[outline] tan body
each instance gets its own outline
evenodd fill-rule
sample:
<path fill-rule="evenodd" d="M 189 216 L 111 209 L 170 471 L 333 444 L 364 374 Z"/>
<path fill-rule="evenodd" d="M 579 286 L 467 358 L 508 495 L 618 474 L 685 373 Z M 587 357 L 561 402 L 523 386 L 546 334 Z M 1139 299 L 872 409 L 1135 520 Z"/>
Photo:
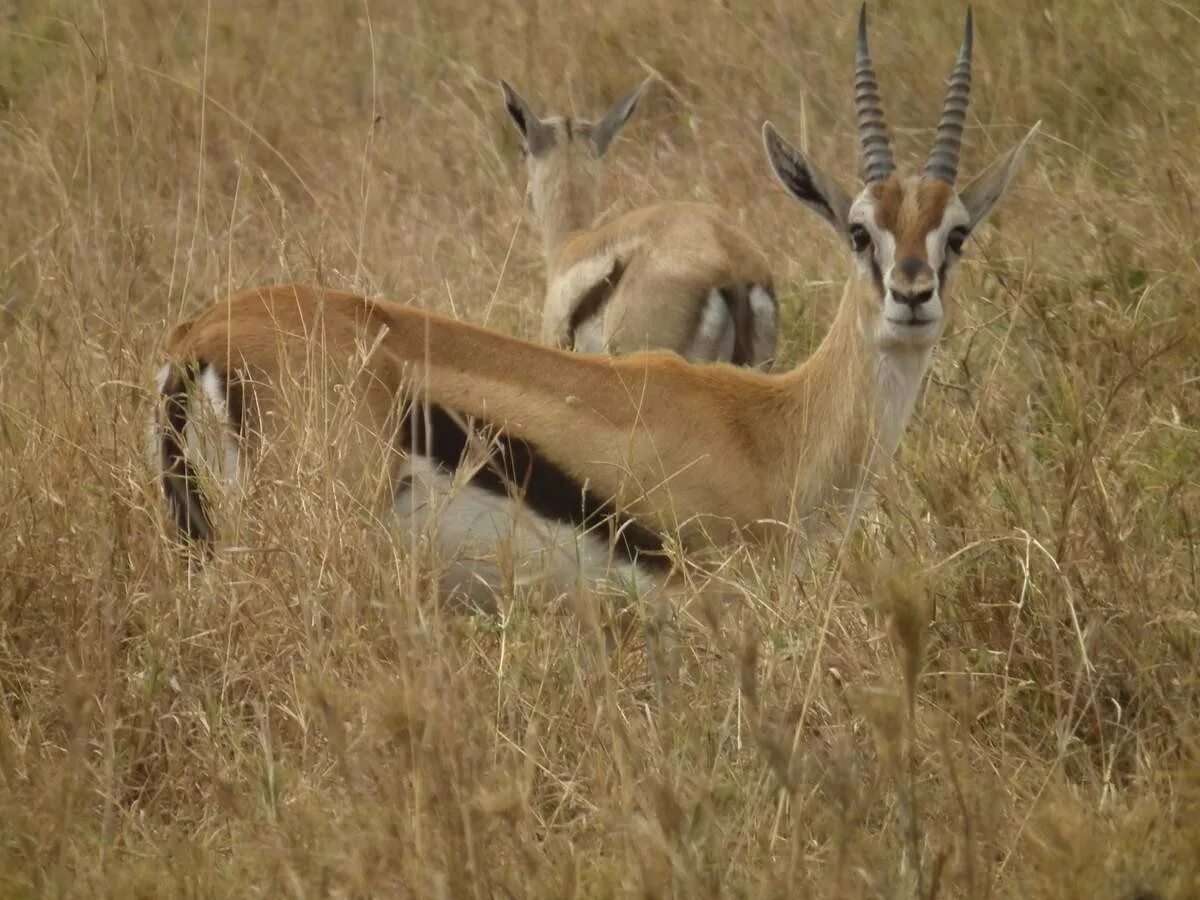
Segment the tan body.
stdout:
<path fill-rule="evenodd" d="M 826 500 L 836 488 L 855 488 L 871 447 L 879 398 L 874 367 L 856 351 L 852 324 L 842 322 L 808 363 L 789 374 L 771 376 L 727 365 L 691 366 L 674 355 L 646 353 L 614 359 L 564 352 L 393 303 L 301 286 L 280 286 L 236 294 L 176 331 L 167 350 L 174 364 L 196 361 L 216 367 L 227 381 L 244 383 L 247 430 L 268 444 L 299 423 L 280 390 L 298 379 L 325 379 L 327 389 L 353 382 L 360 401 L 354 414 L 358 452 L 343 456 L 343 481 L 386 468 L 389 490 L 406 478 L 409 453 L 396 432 L 397 417 L 416 387 L 420 399 L 485 422 L 528 442 L 554 464 L 656 530 L 677 532 L 687 548 L 728 540 L 737 532 L 754 534 L 770 521 L 789 521 Z M 899 434 L 882 436 L 893 444 Z"/>
<path fill-rule="evenodd" d="M 626 353 L 647 349 L 670 350 L 694 362 L 723 362 L 767 368 L 776 353 L 777 321 L 774 287 L 766 257 L 719 206 L 696 203 L 665 203 L 632 210 L 598 225 L 600 159 L 614 136 L 633 112 L 645 84 L 618 103 L 606 116 L 596 123 L 563 117 L 537 118 L 510 85 L 503 84 L 506 104 L 525 146 L 531 202 L 541 228 L 547 268 L 547 283 L 542 322 L 542 341 L 556 347 L 594 353 Z"/>
<path fill-rule="evenodd" d="M 952 277 L 968 237 L 1003 195 L 1029 136 L 958 193 L 953 189 L 969 75 L 970 18 L 929 163 L 922 177 L 903 178 L 895 171 L 866 45 L 865 16 L 861 19 L 856 79 L 866 184 L 854 200 L 768 125 L 763 127 L 766 153 L 779 179 L 795 197 L 819 213 L 848 242 L 854 263 L 833 324 L 813 356 L 790 373 L 770 375 L 729 365 L 692 365 L 673 353 L 645 353 L 613 358 L 569 353 L 388 302 L 306 287 L 284 286 L 241 293 L 174 331 L 160 381 L 159 439 L 164 491 L 181 530 L 207 544 L 217 530 L 209 511 L 200 456 L 212 471 L 249 470 L 312 439 L 326 465 L 297 471 L 326 471 L 375 511 L 392 507 L 399 522 L 428 530 L 451 563 L 445 586 L 469 592 L 546 574 L 558 589 L 614 571 L 623 584 L 658 578 L 675 541 L 686 555 L 740 538 L 763 542 L 830 502 L 852 508 L 892 454 L 911 414 L 932 352 L 950 312 Z M 194 438 L 198 411 L 207 404 L 225 432 L 215 454 Z M 487 561 L 488 546 L 501 546 L 500 561 Z M 657 213 L 641 212 L 649 228 Z"/>
<path fill-rule="evenodd" d="M 624 353 L 644 349 L 667 349 L 696 362 L 728 361 L 738 365 L 767 366 L 774 356 L 776 339 L 774 288 L 766 257 L 728 222 L 728 214 L 717 206 L 694 203 L 664 203 L 629 211 L 596 228 L 570 233 L 548 259 L 548 283 L 541 338 L 549 345 L 588 352 Z"/>

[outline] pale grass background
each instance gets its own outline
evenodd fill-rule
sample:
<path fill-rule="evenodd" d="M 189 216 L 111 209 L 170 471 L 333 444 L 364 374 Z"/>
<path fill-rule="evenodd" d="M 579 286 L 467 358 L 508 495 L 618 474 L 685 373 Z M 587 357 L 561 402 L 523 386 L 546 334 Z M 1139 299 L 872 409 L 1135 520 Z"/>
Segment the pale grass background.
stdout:
<path fill-rule="evenodd" d="M 350 508 L 314 467 L 301 485 L 275 484 L 251 552 L 226 556 L 195 578 L 162 536 L 163 512 L 142 453 L 151 379 L 167 327 L 233 289 L 290 278 L 346 286 L 535 335 L 541 284 L 540 244 L 525 209 L 518 151 L 495 81 L 506 76 L 540 109 L 597 114 L 650 71 L 662 77 L 609 155 L 605 195 L 616 209 L 661 198 L 717 200 L 776 260 L 788 361 L 809 352 L 830 320 L 847 261 L 837 238 L 772 182 L 758 138 L 765 117 L 850 185 L 856 169 L 850 80 L 855 9 L 850 2 L 550 2 L 263 0 L 9 1 L 0 22 L 0 888 L 3 896 L 727 896 L 1200 897 L 1200 714 L 1198 240 L 1200 12 L 1190 0 L 983 0 L 976 5 L 976 66 L 964 172 L 970 175 L 1040 118 L 1045 130 L 992 224 L 973 239 L 958 290 L 963 307 L 942 349 L 875 521 L 845 552 L 815 546 L 810 577 L 796 581 L 750 557 L 732 559 L 719 599 L 685 598 L 675 665 L 642 639 L 608 657 L 587 606 L 567 615 L 519 593 L 496 619 L 446 612 L 430 599 L 421 557 Z M 928 145 L 962 24 L 958 3 L 889 0 L 872 6 L 873 50 L 900 157 L 912 166 Z M 922 639 L 924 664 L 910 721 L 902 674 Z"/>

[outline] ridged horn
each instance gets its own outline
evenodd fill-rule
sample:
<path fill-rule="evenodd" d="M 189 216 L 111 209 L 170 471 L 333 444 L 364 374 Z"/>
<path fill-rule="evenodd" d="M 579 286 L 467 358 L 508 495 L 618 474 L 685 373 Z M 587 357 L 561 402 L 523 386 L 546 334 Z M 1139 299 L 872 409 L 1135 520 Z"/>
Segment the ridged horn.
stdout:
<path fill-rule="evenodd" d="M 954 67 L 948 80 L 946 97 L 934 144 L 924 171 L 924 177 L 940 180 L 953 185 L 956 179 L 970 87 L 973 34 L 973 19 L 972 10 L 968 7 L 962 44 Z"/>
<path fill-rule="evenodd" d="M 862 155 L 862 171 L 864 180 L 869 184 L 886 180 L 895 169 L 876 77 L 870 58 L 867 41 L 866 2 L 861 7 L 858 27 L 855 78 L 855 99 Z"/>

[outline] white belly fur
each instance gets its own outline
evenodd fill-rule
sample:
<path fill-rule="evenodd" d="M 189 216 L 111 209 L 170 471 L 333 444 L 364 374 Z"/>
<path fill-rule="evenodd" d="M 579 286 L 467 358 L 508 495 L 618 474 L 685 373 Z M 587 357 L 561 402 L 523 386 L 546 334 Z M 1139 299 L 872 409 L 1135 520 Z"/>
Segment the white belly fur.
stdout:
<path fill-rule="evenodd" d="M 568 524 L 543 518 L 518 501 L 468 484 L 456 484 L 453 476 L 422 457 L 412 457 L 408 468 L 409 488 L 398 492 L 393 508 L 400 527 L 416 537 L 425 533 L 434 542 L 441 565 L 440 578 L 442 592 L 448 596 L 457 595 L 482 608 L 494 608 L 497 596 L 511 593 L 512 589 L 537 585 L 554 597 L 582 589 L 607 588 L 624 594 L 633 589 L 647 590 L 657 582 L 653 574 L 638 566 L 613 556 L 605 534 L 583 534 Z"/>

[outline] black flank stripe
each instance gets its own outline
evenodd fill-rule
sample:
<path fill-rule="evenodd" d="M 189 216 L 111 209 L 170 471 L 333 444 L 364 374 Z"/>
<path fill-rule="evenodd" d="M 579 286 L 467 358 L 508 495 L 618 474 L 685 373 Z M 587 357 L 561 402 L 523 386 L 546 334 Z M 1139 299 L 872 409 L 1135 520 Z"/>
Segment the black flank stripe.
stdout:
<path fill-rule="evenodd" d="M 492 434 L 491 446 L 495 448 L 491 459 L 472 476 L 471 484 L 496 495 L 517 496 L 534 512 L 545 519 L 566 523 L 583 532 L 607 524 L 615 547 L 624 559 L 661 572 L 670 567 L 661 535 L 630 517 L 618 512 L 611 500 L 598 498 L 527 442 L 489 428 L 481 422 L 477 429 L 484 435 Z M 460 465 L 468 445 L 468 434 L 453 416 L 440 406 L 432 404 L 414 408 L 409 417 L 411 448 L 427 456 L 447 471 L 455 471 Z"/>

